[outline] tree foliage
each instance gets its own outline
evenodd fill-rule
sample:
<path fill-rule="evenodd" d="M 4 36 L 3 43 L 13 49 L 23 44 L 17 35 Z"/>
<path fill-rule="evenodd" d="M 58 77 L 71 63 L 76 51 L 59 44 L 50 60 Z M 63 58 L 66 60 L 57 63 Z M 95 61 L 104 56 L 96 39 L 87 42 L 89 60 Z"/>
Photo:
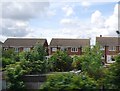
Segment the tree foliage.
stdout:
<path fill-rule="evenodd" d="M 49 60 L 49 64 L 51 67 L 52 71 L 58 71 L 59 72 L 68 71 L 72 69 L 71 67 L 72 63 L 72 59 L 66 52 L 62 51 L 57 51 L 57 52 L 53 54 Z"/>
<path fill-rule="evenodd" d="M 115 59 L 116 61 L 116 62 L 110 65 L 108 69 L 106 69 L 106 73 L 105 82 L 105 87 L 108 89 L 120 89 L 120 55 L 118 55 L 118 57 L 117 55 Z"/>
<path fill-rule="evenodd" d="M 44 60 L 45 56 L 45 53 L 42 52 L 46 52 L 43 50 L 45 49 L 40 46 L 37 46 L 34 48 L 35 49 L 29 52 L 23 52 L 19 53 L 19 55 L 18 56 L 20 61 L 18 62 L 16 62 L 12 64 L 7 65 L 5 69 L 6 77 L 8 83 L 7 84 L 8 89 L 12 90 L 13 91 L 23 91 L 25 87 L 22 77 L 23 75 L 28 74 L 36 74 L 45 73 L 46 71 L 46 61 Z M 9 59 L 8 63 L 10 61 Z"/>
<path fill-rule="evenodd" d="M 94 79 L 89 77 L 90 76 L 84 75 L 84 76 L 80 74 L 78 75 L 71 73 L 54 73 L 56 74 L 52 74 L 48 76 L 47 80 L 40 88 L 40 90 L 46 91 L 51 90 L 62 91 L 62 90 L 66 91 L 71 90 L 83 90 L 87 89 L 85 90 L 90 89 L 98 89 L 98 85 Z"/>

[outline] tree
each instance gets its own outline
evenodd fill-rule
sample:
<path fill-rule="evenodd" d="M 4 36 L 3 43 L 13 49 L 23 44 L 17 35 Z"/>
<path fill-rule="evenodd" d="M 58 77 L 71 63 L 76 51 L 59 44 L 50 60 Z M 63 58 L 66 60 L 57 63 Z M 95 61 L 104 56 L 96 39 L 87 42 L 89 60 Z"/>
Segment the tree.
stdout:
<path fill-rule="evenodd" d="M 54 71 L 59 71 L 57 72 L 61 71 L 59 72 L 64 71 L 68 71 L 72 69 L 71 67 L 72 63 L 72 58 L 65 52 L 61 51 L 57 51 L 57 52 L 53 54 L 49 60 L 49 65 L 51 65 L 51 69 Z"/>
<path fill-rule="evenodd" d="M 102 52 L 100 50 L 100 46 L 99 45 L 95 45 L 95 46 L 92 47 L 94 48 L 90 48 L 88 47 L 84 49 L 84 56 L 81 56 L 84 58 L 81 58 L 82 66 L 82 70 L 88 73 L 89 75 L 90 76 L 96 79 L 96 80 L 100 78 L 101 77 L 103 77 L 103 67 L 101 59 L 102 55 Z"/>
<path fill-rule="evenodd" d="M 105 85 L 107 89 L 120 89 L 120 55 L 119 55 L 115 57 L 115 63 L 111 64 L 107 70 L 106 75 L 105 81 Z"/>
<path fill-rule="evenodd" d="M 17 61 L 19 61 L 19 59 L 18 54 L 15 53 L 13 49 L 10 49 L 6 50 L 2 50 L 2 59 L 1 57 L 2 61 L 1 59 L 2 63 L 2 68 L 5 68 L 7 65 L 12 64 L 13 64 Z"/>
<path fill-rule="evenodd" d="M 72 73 L 53 73 L 55 74 L 48 75 L 47 80 L 44 84 L 41 85 L 40 90 L 41 91 L 41 90 L 46 91 L 50 91 L 48 90 L 53 91 L 51 90 L 60 91 L 79 90 L 85 91 L 84 90 L 86 91 L 87 90 L 89 91 L 91 89 L 97 90 L 98 89 L 98 85 L 96 81 L 94 79 L 89 77 L 90 76 L 84 75 L 84 78 L 82 74 L 77 75 Z"/>
<path fill-rule="evenodd" d="M 46 62 L 45 57 L 46 53 L 44 48 L 40 45 L 36 45 L 38 46 L 35 46 L 33 50 L 29 52 L 23 52 L 19 54 L 19 55 L 21 62 L 22 65 L 21 65 L 24 69 L 29 70 L 30 74 L 43 73 L 47 72 L 46 71 Z"/>
<path fill-rule="evenodd" d="M 23 91 L 24 87 L 25 87 L 23 82 L 21 78 L 21 76 L 23 76 L 26 72 L 26 70 L 23 70 L 20 64 L 20 62 L 16 62 L 15 64 L 11 64 L 7 66 L 5 71 L 6 75 L 6 79 L 8 83 L 7 82 L 7 87 L 9 90 L 16 91 L 21 91 L 22 90 Z"/>

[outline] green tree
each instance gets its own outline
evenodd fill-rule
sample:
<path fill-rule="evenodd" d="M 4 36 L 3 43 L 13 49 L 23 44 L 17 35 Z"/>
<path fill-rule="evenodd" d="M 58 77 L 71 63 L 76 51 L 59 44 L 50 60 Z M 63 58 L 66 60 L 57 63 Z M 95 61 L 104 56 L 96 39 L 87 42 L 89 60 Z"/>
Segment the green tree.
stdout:
<path fill-rule="evenodd" d="M 45 48 L 40 45 L 36 45 L 38 46 L 35 46 L 33 50 L 29 52 L 23 52 L 19 54 L 19 55 L 21 62 L 23 68 L 27 70 L 29 70 L 30 74 L 43 73 L 45 73 L 47 68 L 46 69 L 47 63 L 46 64 L 47 60 L 46 62 L 45 58 L 46 55 Z"/>
<path fill-rule="evenodd" d="M 54 71 L 59 71 L 57 72 L 61 71 L 59 72 L 64 71 L 68 71 L 72 69 L 71 66 L 72 68 L 71 64 L 72 66 L 72 58 L 65 52 L 61 51 L 57 51 L 57 52 L 53 54 L 49 60 L 49 65 L 51 65 L 51 69 Z"/>
<path fill-rule="evenodd" d="M 92 78 L 88 77 L 90 76 L 84 75 L 84 78 L 82 74 L 77 75 L 72 73 L 55 73 L 53 74 L 48 75 L 47 80 L 40 88 L 40 90 L 46 91 L 50 91 L 48 90 L 52 91 L 53 90 L 58 91 L 62 91 L 77 90 L 85 90 L 96 89 L 94 90 L 98 89 L 98 85 L 96 81 Z"/>
<path fill-rule="evenodd" d="M 120 89 L 120 55 L 118 55 L 118 57 L 117 55 L 115 59 L 116 61 L 116 62 L 110 65 L 106 72 L 105 85 L 107 89 Z"/>
<path fill-rule="evenodd" d="M 82 59 L 81 57 L 82 65 L 82 70 L 88 73 L 89 75 L 90 76 L 96 79 L 96 80 L 102 77 L 103 77 L 103 67 L 101 59 L 102 55 L 102 52 L 100 50 L 100 46 L 98 45 L 96 45 L 91 48 L 88 47 L 84 49 L 84 55 Z"/>
<path fill-rule="evenodd" d="M 15 53 L 13 49 L 10 49 L 6 50 L 2 50 L 2 57 L 0 61 L 2 61 L 2 68 L 5 68 L 7 66 L 5 65 L 13 64 L 17 61 L 19 61 L 19 59 L 18 54 Z"/>
<path fill-rule="evenodd" d="M 7 87 L 9 90 L 16 91 L 21 91 L 22 90 L 23 91 L 24 87 L 25 87 L 23 82 L 21 78 L 21 76 L 22 76 L 26 73 L 25 69 L 24 71 L 20 65 L 20 62 L 16 62 L 15 64 L 11 64 L 7 66 L 5 71 L 6 75 L 6 79 L 8 83 L 7 82 Z"/>

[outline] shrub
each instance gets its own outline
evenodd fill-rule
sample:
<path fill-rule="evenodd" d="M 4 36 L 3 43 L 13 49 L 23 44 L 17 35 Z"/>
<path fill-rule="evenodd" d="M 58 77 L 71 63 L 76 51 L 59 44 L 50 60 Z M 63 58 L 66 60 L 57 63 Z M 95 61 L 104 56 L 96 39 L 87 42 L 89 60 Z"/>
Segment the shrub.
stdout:
<path fill-rule="evenodd" d="M 43 91 L 48 90 L 58 90 L 56 91 L 60 90 L 59 91 L 65 90 L 69 91 L 67 90 L 78 90 L 82 89 L 80 90 L 84 89 L 82 90 L 87 89 L 98 89 L 98 85 L 95 80 L 91 78 L 86 75 L 80 75 L 82 74 L 78 75 L 71 73 L 54 73 L 56 74 L 52 74 L 48 76 L 47 80 L 40 88 L 40 90 L 45 90 Z"/>
<path fill-rule="evenodd" d="M 65 52 L 61 51 L 57 51 L 57 52 L 53 54 L 49 60 L 49 65 L 51 65 L 51 67 L 52 71 L 56 71 L 60 72 L 64 71 L 68 71 L 72 69 L 72 65 L 71 67 L 72 63 L 72 58 Z"/>
<path fill-rule="evenodd" d="M 21 78 L 21 76 L 23 76 L 26 72 L 26 70 L 23 70 L 22 67 L 21 67 L 19 62 L 14 63 L 16 64 L 11 64 L 6 67 L 6 72 L 5 70 L 6 75 L 6 79 L 8 83 L 7 84 L 7 88 L 13 91 L 19 91 L 23 89 L 25 88 L 23 87 L 25 87 L 23 82 Z"/>

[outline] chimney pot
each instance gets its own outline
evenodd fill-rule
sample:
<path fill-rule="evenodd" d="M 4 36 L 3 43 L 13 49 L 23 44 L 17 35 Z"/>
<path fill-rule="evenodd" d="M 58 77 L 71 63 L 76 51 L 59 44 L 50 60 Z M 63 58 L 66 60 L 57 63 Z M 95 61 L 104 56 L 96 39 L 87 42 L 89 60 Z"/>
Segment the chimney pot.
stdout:
<path fill-rule="evenodd" d="M 102 35 L 99 36 L 102 37 Z"/>

